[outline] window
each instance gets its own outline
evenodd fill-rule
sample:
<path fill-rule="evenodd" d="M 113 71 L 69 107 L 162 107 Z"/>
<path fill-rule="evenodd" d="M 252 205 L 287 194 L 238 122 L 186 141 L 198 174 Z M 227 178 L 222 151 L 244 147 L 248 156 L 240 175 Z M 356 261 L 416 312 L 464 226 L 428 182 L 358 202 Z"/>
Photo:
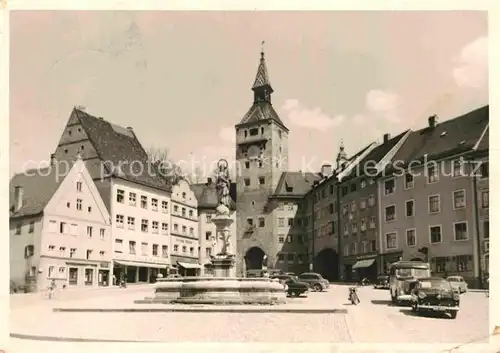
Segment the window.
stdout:
<path fill-rule="evenodd" d="M 285 241 L 285 236 L 284 234 L 280 234 L 279 233 L 278 238 L 279 243 L 284 243 Z"/>
<path fill-rule="evenodd" d="M 360 183 L 360 187 L 363 188 L 367 187 L 366 186 L 366 181 L 364 180 L 363 179 Z"/>
<path fill-rule="evenodd" d="M 189 251 L 190 253 L 190 255 L 194 255 L 194 247 L 190 247 Z"/>
<path fill-rule="evenodd" d="M 406 232 L 406 242 L 408 247 L 416 246 L 416 230 L 414 229 L 407 229 Z"/>
<path fill-rule="evenodd" d="M 103 240 L 105 239 L 105 230 L 106 229 L 102 228 L 100 230 L 100 239 Z"/>
<path fill-rule="evenodd" d="M 352 222 L 352 233 L 357 233 L 358 229 L 357 222 Z"/>
<path fill-rule="evenodd" d="M 346 196 L 348 193 L 348 189 L 349 191 L 348 187 L 342 187 L 342 196 Z"/>
<path fill-rule="evenodd" d="M 123 203 L 124 201 L 124 197 L 125 193 L 124 190 L 118 189 L 117 192 L 116 201 L 120 203 Z"/>
<path fill-rule="evenodd" d="M 211 223 L 212 219 L 212 215 L 211 214 L 207 214 L 206 217 L 206 223 Z"/>
<path fill-rule="evenodd" d="M 351 248 L 350 253 L 354 255 L 355 254 L 357 254 L 357 243 L 351 243 Z"/>
<path fill-rule="evenodd" d="M 285 223 L 285 219 L 283 218 L 279 218 L 278 221 L 278 226 L 280 227 L 284 227 Z"/>
<path fill-rule="evenodd" d="M 384 183 L 385 195 L 389 195 L 393 193 L 394 193 L 395 189 L 395 179 L 388 179 L 387 181 L 386 179 Z"/>
<path fill-rule="evenodd" d="M 205 234 L 205 237 L 206 241 L 210 241 L 212 237 L 212 233 L 211 231 L 207 231 Z"/>
<path fill-rule="evenodd" d="M 396 218 L 396 206 L 394 205 L 389 206 L 385 207 L 385 221 L 388 222 L 394 221 Z"/>
<path fill-rule="evenodd" d="M 371 240 L 370 243 L 370 252 L 375 252 L 376 250 L 376 240 Z"/>
<path fill-rule="evenodd" d="M 73 258 L 74 257 L 76 252 L 76 248 L 70 248 L 70 258 Z"/>
<path fill-rule="evenodd" d="M 121 215 L 117 214 L 116 217 L 116 227 L 119 228 L 123 228 L 124 220 L 124 215 Z"/>
<path fill-rule="evenodd" d="M 351 212 L 355 212 L 357 210 L 357 206 L 355 201 L 352 201 L 351 204 Z"/>
<path fill-rule="evenodd" d="M 131 230 L 135 229 L 135 218 L 133 217 L 127 217 L 127 219 L 128 229 L 132 229 Z"/>
<path fill-rule="evenodd" d="M 442 226 L 431 226 L 430 229 L 430 243 L 440 243 L 442 242 L 441 227 Z"/>
<path fill-rule="evenodd" d="M 244 185 L 246 186 L 250 186 L 250 179 L 249 178 L 245 178 L 244 181 Z"/>
<path fill-rule="evenodd" d="M 157 244 L 153 244 L 152 247 L 152 256 L 159 256 L 158 250 L 158 246 Z"/>
<path fill-rule="evenodd" d="M 490 231 L 489 226 L 489 221 L 484 221 L 483 224 L 483 235 L 484 239 L 489 239 L 489 235 Z"/>
<path fill-rule="evenodd" d="M 194 214 L 193 210 L 189 210 L 189 217 L 192 218 L 193 218 Z"/>
<path fill-rule="evenodd" d="M 414 215 L 414 200 L 410 200 L 406 201 L 406 217 L 413 217 Z"/>
<path fill-rule="evenodd" d="M 265 183 L 265 177 L 259 177 L 259 183 L 260 185 L 264 185 Z"/>
<path fill-rule="evenodd" d="M 158 234 L 159 230 L 159 222 L 157 221 L 152 221 L 152 230 L 153 234 Z"/>
<path fill-rule="evenodd" d="M 351 192 L 355 192 L 357 188 L 357 185 L 353 183 L 353 184 L 350 185 L 350 190 Z"/>
<path fill-rule="evenodd" d="M 49 251 L 54 251 L 55 247 L 54 245 L 49 245 L 48 248 Z"/>
<path fill-rule="evenodd" d="M 176 205 L 174 205 L 174 213 L 176 213 L 176 215 L 179 211 L 179 207 Z"/>
<path fill-rule="evenodd" d="M 183 207 L 181 211 L 182 217 L 186 217 L 186 209 Z"/>
<path fill-rule="evenodd" d="M 49 266 L 48 269 L 48 278 L 54 278 L 54 274 L 55 268 L 54 266 Z"/>
<path fill-rule="evenodd" d="M 287 238 L 287 243 L 293 243 L 293 235 L 288 235 Z"/>
<path fill-rule="evenodd" d="M 162 222 L 162 234 L 168 234 L 168 223 Z"/>
<path fill-rule="evenodd" d="M 183 224 L 182 229 L 182 233 L 185 234 L 187 233 L 187 226 L 184 226 Z"/>
<path fill-rule="evenodd" d="M 457 222 L 459 223 L 454 223 L 454 237 L 455 241 L 463 241 L 468 239 L 467 228 L 467 222 Z"/>
<path fill-rule="evenodd" d="M 162 201 L 162 212 L 164 213 L 168 213 L 168 202 L 166 201 Z"/>
<path fill-rule="evenodd" d="M 465 208 L 466 204 L 466 201 L 465 190 L 458 190 L 453 192 L 453 198 L 454 206 L 453 204 L 454 209 L 460 209 Z"/>
<path fill-rule="evenodd" d="M 397 247 L 397 235 L 394 231 L 393 233 L 390 233 L 386 234 L 385 238 L 386 240 L 386 249 L 396 249 Z"/>
<path fill-rule="evenodd" d="M 432 195 L 428 197 L 429 203 L 429 213 L 436 213 L 440 212 L 440 195 Z"/>
<path fill-rule="evenodd" d="M 182 198 L 185 199 L 186 199 L 186 192 L 182 192 Z"/>
<path fill-rule="evenodd" d="M 147 205 L 148 201 L 147 196 L 141 196 L 141 208 L 146 209 L 147 209 Z"/>
<path fill-rule="evenodd" d="M 59 249 L 60 253 L 61 256 L 65 256 L 66 247 L 61 246 Z"/>
<path fill-rule="evenodd" d="M 482 208 L 489 208 L 489 189 L 488 191 L 484 191 L 481 193 L 481 197 L 482 199 L 481 204 Z"/>
<path fill-rule="evenodd" d="M 64 267 L 59 267 L 59 278 L 65 278 L 65 276 L 66 268 Z"/>
<path fill-rule="evenodd" d="M 439 178 L 438 169 L 436 165 L 430 165 L 432 166 L 428 166 L 426 170 L 427 170 L 427 183 L 435 183 L 439 181 Z"/>
<path fill-rule="evenodd" d="M 295 254 L 293 253 L 288 253 L 287 256 L 287 262 L 289 263 L 293 263 L 295 259 Z"/>
<path fill-rule="evenodd" d="M 22 223 L 17 223 L 15 231 L 15 235 L 20 235 L 21 233 L 22 227 Z"/>
<path fill-rule="evenodd" d="M 346 204 L 344 205 L 343 206 L 342 211 L 343 215 L 347 215 L 348 211 L 348 205 Z"/>
<path fill-rule="evenodd" d="M 278 260 L 279 262 L 283 262 L 284 260 L 284 255 L 285 254 L 282 253 L 278 254 Z"/>
<path fill-rule="evenodd" d="M 129 195 L 129 205 L 134 206 L 136 206 L 136 193 L 132 192 L 130 192 Z"/>
<path fill-rule="evenodd" d="M 85 269 L 85 285 L 87 286 L 91 286 L 93 283 L 93 269 Z"/>
<path fill-rule="evenodd" d="M 91 226 L 87 226 L 87 236 L 90 238 L 92 238 L 93 234 L 93 227 Z"/>
<path fill-rule="evenodd" d="M 412 174 L 411 173 L 407 173 L 405 176 L 405 189 L 410 189 L 414 187 L 414 178 Z"/>
<path fill-rule="evenodd" d="M 158 211 L 158 199 L 153 198 L 151 199 L 152 205 L 152 210 L 154 211 Z"/>
<path fill-rule="evenodd" d="M 376 225 L 376 220 L 375 216 L 371 216 L 369 220 L 369 225 L 370 229 L 374 229 Z"/>
<path fill-rule="evenodd" d="M 78 234 L 78 224 L 71 224 L 70 227 L 70 235 L 75 236 L 79 235 Z"/>
<path fill-rule="evenodd" d="M 182 246 L 182 252 L 185 253 L 187 252 L 187 247 L 186 246 Z"/>
<path fill-rule="evenodd" d="M 60 234 L 67 234 L 67 223 L 63 222 L 60 222 L 60 226 L 59 228 Z"/>
<path fill-rule="evenodd" d="M 349 233 L 348 229 L 348 225 L 346 224 L 344 224 L 344 236 L 347 236 Z"/>
<path fill-rule="evenodd" d="M 369 251 L 369 243 L 367 241 L 363 241 L 362 244 L 362 253 L 368 253 Z"/>
<path fill-rule="evenodd" d="M 265 219 L 262 217 L 260 217 L 259 220 L 259 227 L 265 227 Z"/>
<path fill-rule="evenodd" d="M 148 254 L 148 243 L 144 242 L 142 242 L 141 245 L 141 252 L 142 256 L 147 256 Z"/>
<path fill-rule="evenodd" d="M 82 182 L 76 182 L 76 190 L 79 192 L 83 191 L 82 190 Z"/>
<path fill-rule="evenodd" d="M 489 176 L 489 162 L 482 162 L 480 166 L 480 172 L 481 178 L 488 178 Z"/>
<path fill-rule="evenodd" d="M 375 197 L 374 195 L 370 195 L 368 201 L 369 206 L 374 206 L 375 204 Z"/>
<path fill-rule="evenodd" d="M 462 168 L 463 165 L 461 160 L 456 160 L 452 162 L 452 176 L 455 177 L 459 177 L 464 175 Z"/>
<path fill-rule="evenodd" d="M 367 200 L 364 198 L 363 197 L 360 201 L 360 209 L 363 210 L 366 208 Z"/>
<path fill-rule="evenodd" d="M 144 232 L 148 232 L 148 220 L 144 219 L 142 219 L 141 222 L 141 231 Z"/>
<path fill-rule="evenodd" d="M 292 218 L 288 218 L 288 226 L 293 227 L 294 223 L 294 219 Z"/>
<path fill-rule="evenodd" d="M 459 255 L 455 257 L 456 267 L 456 271 L 459 272 L 464 272 L 468 271 L 468 260 L 469 256 L 467 255 Z"/>
<path fill-rule="evenodd" d="M 446 271 L 446 257 L 437 257 L 435 258 L 436 266 L 436 272 L 438 273 L 442 273 Z"/>
<path fill-rule="evenodd" d="M 360 229 L 362 232 L 366 231 L 366 222 L 365 218 L 362 218 L 360 224 Z"/>
<path fill-rule="evenodd" d="M 329 191 L 330 195 L 333 195 L 334 193 L 334 186 L 333 185 L 329 185 Z"/>
<path fill-rule="evenodd" d="M 79 209 L 81 212 L 82 208 L 82 199 L 77 199 L 76 203 L 76 207 L 78 211 Z"/>
<path fill-rule="evenodd" d="M 190 236 L 194 236 L 194 228 L 190 227 L 189 232 Z"/>
<path fill-rule="evenodd" d="M 162 257 L 168 257 L 168 246 L 166 245 L 162 245 Z"/>
<path fill-rule="evenodd" d="M 174 250 L 173 248 L 174 252 L 178 252 L 179 245 L 178 247 L 178 245 L 174 245 Z"/>
<path fill-rule="evenodd" d="M 87 260 L 91 259 L 92 254 L 92 250 L 88 249 L 86 252 L 86 258 Z"/>
<path fill-rule="evenodd" d="M 90 205 L 88 208 L 88 212 L 91 213 L 92 209 Z"/>
<path fill-rule="evenodd" d="M 249 130 L 250 136 L 255 136 L 259 134 L 259 132 L 258 128 L 253 128 Z"/>
<path fill-rule="evenodd" d="M 245 168 L 248 169 L 250 168 L 250 162 L 246 161 L 245 164 Z"/>

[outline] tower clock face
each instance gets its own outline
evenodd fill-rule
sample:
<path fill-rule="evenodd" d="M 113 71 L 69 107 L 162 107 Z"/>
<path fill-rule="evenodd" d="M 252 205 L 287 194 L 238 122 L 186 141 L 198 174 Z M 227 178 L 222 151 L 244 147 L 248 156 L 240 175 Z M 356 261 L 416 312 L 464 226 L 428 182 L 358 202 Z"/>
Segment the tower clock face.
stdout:
<path fill-rule="evenodd" d="M 248 157 L 251 158 L 257 158 L 259 156 L 260 152 L 260 148 L 254 145 L 252 146 L 250 146 L 248 150 Z"/>

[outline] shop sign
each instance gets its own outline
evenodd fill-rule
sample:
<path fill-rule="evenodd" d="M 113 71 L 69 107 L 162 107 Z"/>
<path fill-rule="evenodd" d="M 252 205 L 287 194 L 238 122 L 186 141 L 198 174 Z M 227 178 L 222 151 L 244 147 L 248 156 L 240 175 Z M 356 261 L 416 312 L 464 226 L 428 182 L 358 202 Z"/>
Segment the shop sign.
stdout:
<path fill-rule="evenodd" d="M 376 258 L 379 255 L 375 254 L 369 254 L 367 255 L 363 255 L 356 257 L 357 262 L 358 261 L 363 260 Z"/>

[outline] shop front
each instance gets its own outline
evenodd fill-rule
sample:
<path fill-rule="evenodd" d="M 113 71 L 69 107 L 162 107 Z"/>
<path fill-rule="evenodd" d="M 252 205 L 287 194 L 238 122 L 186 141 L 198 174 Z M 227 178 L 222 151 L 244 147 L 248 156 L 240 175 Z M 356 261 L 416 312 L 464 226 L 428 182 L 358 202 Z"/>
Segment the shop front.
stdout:
<path fill-rule="evenodd" d="M 203 266 L 199 264 L 198 258 L 187 257 L 175 255 L 171 255 L 171 260 L 174 265 L 175 262 L 179 274 L 184 277 L 189 276 L 200 276 L 203 268 Z"/>
<path fill-rule="evenodd" d="M 355 269 L 353 269 L 353 267 L 357 261 L 356 256 L 346 256 L 348 257 L 344 257 L 343 261 L 344 271 L 344 281 L 347 282 L 354 282 L 359 280 L 357 277 L 357 273 Z"/>
<path fill-rule="evenodd" d="M 165 277 L 167 273 L 167 264 L 143 262 L 122 260 L 114 260 L 113 276 L 115 285 L 118 285 L 121 279 L 125 279 L 127 283 L 154 283 L 158 274 L 162 273 Z"/>
<path fill-rule="evenodd" d="M 378 275 L 377 260 L 377 254 L 367 254 L 369 255 L 356 256 L 356 261 L 352 267 L 352 269 L 356 274 L 356 278 L 359 280 L 366 278 L 371 281 L 375 281 Z"/>
<path fill-rule="evenodd" d="M 395 251 L 397 252 L 392 252 L 388 253 L 380 254 L 380 273 L 383 274 L 388 274 L 390 265 L 395 262 L 400 261 L 403 259 L 403 251 Z"/>

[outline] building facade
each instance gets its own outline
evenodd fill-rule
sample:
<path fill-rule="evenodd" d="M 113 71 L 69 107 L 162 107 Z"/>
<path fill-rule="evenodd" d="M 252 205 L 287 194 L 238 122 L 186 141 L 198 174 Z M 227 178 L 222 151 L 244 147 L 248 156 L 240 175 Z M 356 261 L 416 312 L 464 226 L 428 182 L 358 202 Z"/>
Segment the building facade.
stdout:
<path fill-rule="evenodd" d="M 171 221 L 172 225 L 171 236 L 171 252 L 172 264 L 178 268 L 181 275 L 196 275 L 200 273 L 199 255 L 200 251 L 199 233 L 198 202 L 195 194 L 186 180 L 179 179 L 172 189 Z"/>
<path fill-rule="evenodd" d="M 14 176 L 11 181 L 10 244 L 10 269 L 11 281 L 14 285 L 30 287 L 31 290 L 42 290 L 47 288 L 53 280 L 60 289 L 63 285 L 72 288 L 109 286 L 111 282 L 112 254 L 110 223 L 110 215 L 83 161 L 79 159 L 71 165 L 54 163 L 48 168 Z"/>
<path fill-rule="evenodd" d="M 484 135 L 488 125 L 488 107 L 484 107 L 460 117 L 438 124 L 436 117 L 430 117 L 428 127 L 412 133 L 394 158 L 398 166 L 393 165 L 383 178 L 379 179 L 380 217 L 380 241 L 385 270 L 390 263 L 399 259 L 429 261 L 434 274 L 440 276 L 461 275 L 470 283 L 475 283 L 479 275 L 479 258 L 477 248 L 477 238 L 473 180 L 471 164 L 465 162 Z"/>

